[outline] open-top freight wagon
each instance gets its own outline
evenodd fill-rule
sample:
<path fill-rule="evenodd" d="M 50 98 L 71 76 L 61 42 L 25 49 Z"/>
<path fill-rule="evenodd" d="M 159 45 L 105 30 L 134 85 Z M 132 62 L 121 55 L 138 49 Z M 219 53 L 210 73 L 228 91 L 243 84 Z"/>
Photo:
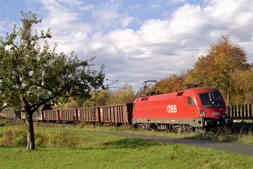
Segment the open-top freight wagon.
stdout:
<path fill-rule="evenodd" d="M 132 107 L 133 109 L 132 103 L 128 104 L 127 104 L 108 106 L 103 106 L 95 107 L 81 108 L 61 109 L 45 110 L 38 114 L 34 114 L 33 116 L 33 120 L 35 121 L 52 122 L 83 122 L 95 124 L 100 124 L 121 125 L 130 125 L 132 121 L 132 111 L 133 113 Z M 25 119 L 25 116 L 23 112 L 22 115 L 22 119 Z"/>

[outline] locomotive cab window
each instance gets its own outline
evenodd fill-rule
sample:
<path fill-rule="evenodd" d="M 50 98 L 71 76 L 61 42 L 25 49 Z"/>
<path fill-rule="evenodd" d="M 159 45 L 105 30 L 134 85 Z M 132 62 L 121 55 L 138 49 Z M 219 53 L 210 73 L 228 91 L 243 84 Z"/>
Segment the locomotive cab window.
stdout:
<path fill-rule="evenodd" d="M 203 107 L 208 108 L 212 108 L 219 107 L 223 105 L 223 99 L 219 91 L 211 91 L 213 92 L 201 93 L 199 95 L 200 99 L 203 106 Z"/>
<path fill-rule="evenodd" d="M 194 101 L 191 97 L 188 96 L 187 99 L 189 105 L 191 105 L 195 106 L 196 105 Z"/>

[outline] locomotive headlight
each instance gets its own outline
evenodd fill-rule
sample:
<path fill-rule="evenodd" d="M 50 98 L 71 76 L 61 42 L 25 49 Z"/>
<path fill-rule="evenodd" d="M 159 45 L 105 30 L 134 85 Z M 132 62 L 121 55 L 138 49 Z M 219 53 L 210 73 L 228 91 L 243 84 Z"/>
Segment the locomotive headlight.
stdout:
<path fill-rule="evenodd" d="M 200 110 L 200 114 L 203 118 L 205 116 L 205 112 L 202 110 Z"/>

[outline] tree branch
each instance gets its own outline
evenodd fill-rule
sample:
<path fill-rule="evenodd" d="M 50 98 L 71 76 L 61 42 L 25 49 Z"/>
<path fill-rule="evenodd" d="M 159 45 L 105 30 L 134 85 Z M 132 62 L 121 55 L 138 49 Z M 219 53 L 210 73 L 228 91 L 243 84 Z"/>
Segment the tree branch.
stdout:
<path fill-rule="evenodd" d="M 60 92 L 61 94 L 64 90 L 64 88 L 62 88 L 62 90 L 56 93 L 52 96 L 46 99 L 41 99 L 42 101 L 40 103 L 32 105 L 32 109 L 34 113 L 40 106 L 41 106 L 45 104 L 49 101 L 52 100 L 57 97 L 60 96 Z"/>

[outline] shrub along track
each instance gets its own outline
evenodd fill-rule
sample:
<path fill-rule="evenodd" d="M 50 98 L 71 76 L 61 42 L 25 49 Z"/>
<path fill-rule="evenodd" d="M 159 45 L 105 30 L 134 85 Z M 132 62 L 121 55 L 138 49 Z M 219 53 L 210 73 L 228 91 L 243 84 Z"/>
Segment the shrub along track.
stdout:
<path fill-rule="evenodd" d="M 165 143 L 169 143 L 182 144 L 199 147 L 209 148 L 221 151 L 236 153 L 253 156 L 253 146 L 244 144 L 231 143 L 227 142 L 220 142 L 208 140 L 204 140 L 187 138 L 181 139 L 183 138 L 173 138 L 158 136 L 148 136 L 131 134 L 125 133 L 113 132 L 109 132 L 95 131 L 102 134 L 107 134 L 115 136 L 130 138 L 142 139 L 147 140 L 157 141 Z"/>

